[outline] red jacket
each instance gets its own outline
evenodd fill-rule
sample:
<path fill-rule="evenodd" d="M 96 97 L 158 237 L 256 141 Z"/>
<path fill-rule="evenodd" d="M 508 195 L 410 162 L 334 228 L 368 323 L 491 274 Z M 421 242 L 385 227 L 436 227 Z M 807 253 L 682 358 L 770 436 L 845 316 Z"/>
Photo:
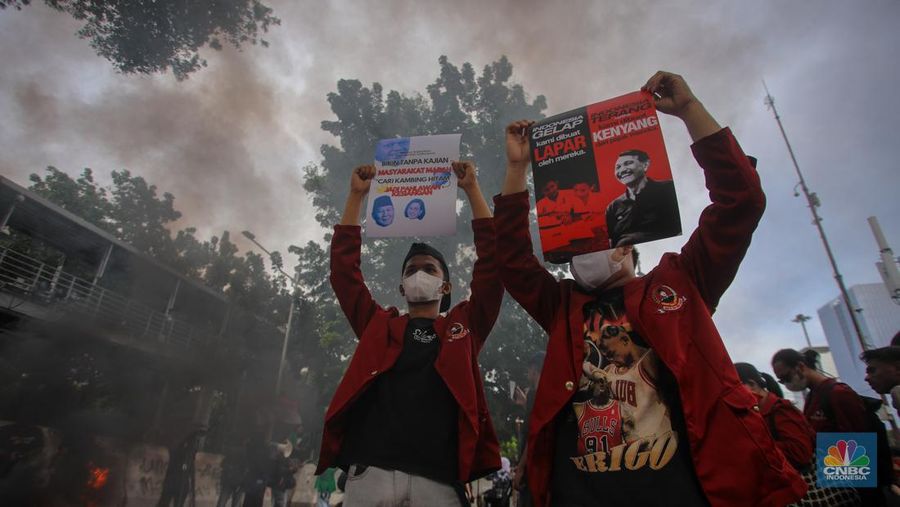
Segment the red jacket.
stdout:
<path fill-rule="evenodd" d="M 799 470 L 808 467 L 813 459 L 815 434 L 803 414 L 792 403 L 769 392 L 765 397 L 759 398 L 759 408 L 761 416 L 766 420 L 776 444 L 789 463 Z"/>
<path fill-rule="evenodd" d="M 811 388 L 804 406 L 804 414 L 812 427 L 817 432 L 861 432 L 870 431 L 864 404 L 861 398 L 851 387 L 832 378 L 823 380 L 819 385 Z M 827 396 L 830 407 L 830 413 L 823 408 L 823 392 L 830 390 Z"/>
<path fill-rule="evenodd" d="M 503 290 L 495 262 L 495 234 L 492 218 L 472 220 L 477 258 L 474 268 L 470 299 L 456 305 L 444 316 L 439 316 L 433 324 L 442 346 L 434 365 L 459 405 L 458 436 L 458 478 L 465 482 L 486 475 L 500 467 L 499 444 L 488 412 L 477 357 L 497 317 L 502 300 Z M 330 281 L 342 308 L 359 340 L 359 344 L 327 410 L 317 475 L 333 465 L 339 454 L 345 431 L 345 415 L 366 388 L 381 374 L 391 369 L 401 352 L 409 315 L 400 315 L 396 307 L 384 308 L 375 302 L 364 282 L 360 268 L 360 227 L 337 225 L 331 244 L 331 270 Z"/>
<path fill-rule="evenodd" d="M 756 398 L 742 386 L 710 314 L 734 277 L 766 204 L 757 173 L 727 128 L 696 142 L 691 148 L 704 171 L 712 202 L 702 213 L 699 225 L 679 254 L 667 253 L 654 270 L 624 286 L 625 304 L 628 319 L 677 379 L 695 472 L 707 498 L 713 506 L 780 506 L 799 500 L 807 490 L 803 480 L 779 452 L 756 408 Z M 538 506 L 551 505 L 550 482 L 555 435 L 555 417 L 570 401 L 579 380 L 583 356 L 583 305 L 593 297 L 577 289 L 573 280 L 558 281 L 545 270 L 534 255 L 528 229 L 529 206 L 527 192 L 495 198 L 495 223 L 499 240 L 506 246 L 498 251 L 503 281 L 507 290 L 549 334 L 546 357 L 529 426 L 527 479 Z"/>

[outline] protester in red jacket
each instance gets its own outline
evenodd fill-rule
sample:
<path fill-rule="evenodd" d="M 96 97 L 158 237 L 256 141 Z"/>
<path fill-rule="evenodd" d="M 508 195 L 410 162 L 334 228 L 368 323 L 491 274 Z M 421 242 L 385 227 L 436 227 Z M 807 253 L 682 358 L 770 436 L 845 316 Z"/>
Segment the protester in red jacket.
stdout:
<path fill-rule="evenodd" d="M 781 349 L 773 356 L 772 363 L 773 370 L 779 381 L 788 389 L 794 392 L 801 392 L 809 388 L 804 407 L 804 414 L 815 432 L 859 432 L 870 431 L 869 425 L 864 404 L 859 395 L 849 386 L 823 374 L 817 367 L 818 353 L 810 348 L 802 353 L 793 349 Z M 826 398 L 829 406 L 824 407 Z"/>
<path fill-rule="evenodd" d="M 803 414 L 791 403 L 776 394 L 773 390 L 777 389 L 777 384 L 771 385 L 755 367 L 748 363 L 735 363 L 735 368 L 741 381 L 758 399 L 760 415 L 765 419 L 777 446 L 791 465 L 800 472 L 804 471 L 810 467 L 814 451 L 815 432 L 810 426 Z"/>
<path fill-rule="evenodd" d="M 756 409 L 756 398 L 742 386 L 710 315 L 734 277 L 763 211 L 765 201 L 756 172 L 727 127 L 722 129 L 679 76 L 659 71 L 642 88 L 654 95 L 658 111 L 683 119 L 694 142 L 693 152 L 704 172 L 712 201 L 680 254 L 667 253 L 649 274 L 636 278 L 630 247 L 575 257 L 570 267 L 577 281 L 555 279 L 534 256 L 528 228 L 529 203 L 526 188 L 526 169 L 530 160 L 527 131 L 531 121 L 514 122 L 507 129 L 507 170 L 502 195 L 494 198 L 501 274 L 506 289 L 549 334 L 547 353 L 529 426 L 527 479 L 537 506 L 651 505 L 782 506 L 802 498 L 807 485 L 778 450 Z M 574 405 L 587 403 L 598 378 L 609 382 L 617 404 L 576 411 Z"/>
<path fill-rule="evenodd" d="M 440 251 L 421 243 L 414 243 L 401 266 L 402 278 L 400 292 L 408 301 L 408 313 L 401 315 L 396 308 L 383 308 L 374 301 L 360 272 L 360 208 L 375 173 L 374 166 L 361 166 L 352 173 L 350 191 L 341 224 L 336 226 L 331 245 L 331 284 L 343 310 L 360 342 L 327 411 L 317 474 L 336 463 L 348 472 L 345 503 L 348 507 L 361 504 L 458 505 L 462 483 L 490 473 L 500 467 L 499 446 L 485 402 L 477 356 L 499 313 L 503 291 L 495 261 L 495 235 L 490 211 L 478 185 L 473 164 L 453 162 L 453 169 L 472 206 L 476 256 L 470 299 L 450 308 L 449 269 Z"/>

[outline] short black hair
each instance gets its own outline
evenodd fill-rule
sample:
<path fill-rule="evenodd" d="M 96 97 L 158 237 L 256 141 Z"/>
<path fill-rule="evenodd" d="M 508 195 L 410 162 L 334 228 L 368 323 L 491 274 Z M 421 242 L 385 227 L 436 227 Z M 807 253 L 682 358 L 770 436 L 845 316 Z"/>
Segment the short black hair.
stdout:
<path fill-rule="evenodd" d="M 860 359 L 865 362 L 868 363 L 873 360 L 888 363 L 896 363 L 900 364 L 900 346 L 888 346 L 880 348 L 865 351 L 860 355 Z"/>
<path fill-rule="evenodd" d="M 634 149 L 632 150 L 628 150 L 623 152 L 618 155 L 618 157 L 629 156 L 633 156 L 637 158 L 640 162 L 645 163 L 649 161 L 649 156 L 645 151 L 639 150 Z"/>
<path fill-rule="evenodd" d="M 781 362 L 791 369 L 801 364 L 813 369 L 818 369 L 819 353 L 812 349 L 807 349 L 802 353 L 794 349 L 780 349 L 772 358 L 772 363 Z"/>

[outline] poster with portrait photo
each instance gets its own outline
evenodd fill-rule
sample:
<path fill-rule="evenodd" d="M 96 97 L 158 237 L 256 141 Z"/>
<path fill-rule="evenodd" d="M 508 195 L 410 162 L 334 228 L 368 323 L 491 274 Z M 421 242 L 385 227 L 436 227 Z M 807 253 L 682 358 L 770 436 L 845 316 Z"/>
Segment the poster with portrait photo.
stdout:
<path fill-rule="evenodd" d="M 451 162 L 459 159 L 461 133 L 386 139 L 378 141 L 375 151 L 375 161 L 376 173 L 370 189 L 366 209 L 366 236 L 374 238 L 389 237 L 452 236 L 456 231 L 456 211 L 457 179 L 451 168 Z"/>
<path fill-rule="evenodd" d="M 652 96 L 648 93 L 639 91 L 556 115 L 536 123 L 530 129 L 530 143 L 538 222 L 543 255 L 548 262 L 563 263 L 575 255 L 627 245 L 632 245 L 679 235 L 681 230 L 678 206 L 669 163 Z"/>

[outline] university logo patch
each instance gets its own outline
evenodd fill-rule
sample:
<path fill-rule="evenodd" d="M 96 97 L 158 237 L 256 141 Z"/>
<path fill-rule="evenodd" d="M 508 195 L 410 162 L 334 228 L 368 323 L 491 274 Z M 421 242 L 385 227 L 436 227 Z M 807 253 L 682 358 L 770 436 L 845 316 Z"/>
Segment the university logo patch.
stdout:
<path fill-rule="evenodd" d="M 434 332 L 422 329 L 415 329 L 413 332 L 413 339 L 422 343 L 431 343 L 437 336 Z"/>
<path fill-rule="evenodd" d="M 451 341 L 463 338 L 469 333 L 469 330 L 460 323 L 456 322 L 449 327 L 450 339 Z"/>
<path fill-rule="evenodd" d="M 877 456 L 876 433 L 837 433 L 821 432 L 816 434 L 816 456 L 817 482 L 820 487 L 877 487 Z"/>
<path fill-rule="evenodd" d="M 680 310 L 686 300 L 686 298 L 677 294 L 675 290 L 666 285 L 658 284 L 651 288 L 651 296 L 653 300 L 657 305 L 657 313 L 663 313 Z"/>

